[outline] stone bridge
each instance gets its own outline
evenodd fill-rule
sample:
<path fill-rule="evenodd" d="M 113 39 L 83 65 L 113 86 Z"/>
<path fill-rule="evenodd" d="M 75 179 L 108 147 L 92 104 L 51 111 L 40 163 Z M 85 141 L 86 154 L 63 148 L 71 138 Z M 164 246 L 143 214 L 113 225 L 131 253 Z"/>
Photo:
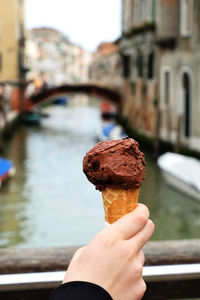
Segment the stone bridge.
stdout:
<path fill-rule="evenodd" d="M 31 110 L 36 106 L 41 104 L 45 102 L 48 102 L 55 99 L 56 97 L 69 94 L 76 94 L 78 93 L 82 94 L 86 94 L 90 96 L 96 96 L 100 98 L 100 99 L 104 99 L 116 104 L 118 106 L 122 105 L 121 104 L 121 95 L 117 89 L 111 88 L 98 84 L 85 84 L 81 83 L 83 84 L 69 84 L 46 89 L 32 96 L 28 99 L 26 99 L 25 104 L 25 110 L 27 111 Z"/>

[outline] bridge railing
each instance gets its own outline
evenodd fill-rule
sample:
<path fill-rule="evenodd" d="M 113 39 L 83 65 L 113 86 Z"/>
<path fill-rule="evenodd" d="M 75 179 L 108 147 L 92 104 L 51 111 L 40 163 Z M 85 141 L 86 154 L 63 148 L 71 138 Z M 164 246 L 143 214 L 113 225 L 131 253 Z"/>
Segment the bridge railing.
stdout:
<path fill-rule="evenodd" d="M 0 299 L 23 299 L 48 299 L 48 296 L 52 289 L 60 283 L 64 277 L 64 273 L 75 251 L 78 247 L 58 247 L 54 248 L 23 249 L 4 249 L 0 250 L 0 280 Z M 200 240 L 186 240 L 184 241 L 151 242 L 144 248 L 146 259 L 146 263 L 144 269 L 143 275 L 147 285 L 147 291 L 143 299 L 151 300 L 154 299 L 191 299 L 200 297 Z"/>

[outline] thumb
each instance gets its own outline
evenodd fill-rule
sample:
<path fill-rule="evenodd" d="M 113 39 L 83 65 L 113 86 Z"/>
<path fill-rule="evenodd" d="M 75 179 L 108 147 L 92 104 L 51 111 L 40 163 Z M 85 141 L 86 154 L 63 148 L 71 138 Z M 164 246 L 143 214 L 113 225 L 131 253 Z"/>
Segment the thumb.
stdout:
<path fill-rule="evenodd" d="M 146 224 L 149 218 L 149 212 L 148 208 L 144 205 L 142 204 L 138 204 L 138 206 L 131 212 L 120 218 L 119 220 L 112 224 L 110 229 L 116 232 L 118 232 L 118 234 L 121 238 L 125 240 L 129 239 L 138 233 Z"/>

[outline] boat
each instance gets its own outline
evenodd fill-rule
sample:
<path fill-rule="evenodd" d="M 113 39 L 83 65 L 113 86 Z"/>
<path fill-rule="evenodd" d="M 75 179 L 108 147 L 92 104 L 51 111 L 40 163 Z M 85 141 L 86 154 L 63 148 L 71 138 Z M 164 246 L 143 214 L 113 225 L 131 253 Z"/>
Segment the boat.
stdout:
<path fill-rule="evenodd" d="M 97 130 L 97 137 L 99 141 L 105 141 L 112 140 L 121 139 L 126 137 L 126 135 L 121 125 L 117 124 L 116 123 L 112 121 L 108 121 L 107 123 L 105 120 Z"/>
<path fill-rule="evenodd" d="M 40 124 L 41 116 L 39 113 L 30 111 L 31 112 L 27 112 L 24 117 L 24 120 L 27 125 L 38 125 Z"/>
<path fill-rule="evenodd" d="M 53 104 L 55 105 L 66 106 L 68 102 L 68 101 L 67 97 L 57 97 L 57 98 L 53 100 Z"/>
<path fill-rule="evenodd" d="M 195 158 L 175 153 L 170 152 L 166 152 L 158 158 L 157 163 L 160 169 L 167 184 L 182 193 L 197 200 L 200 200 L 200 160 Z"/>
<path fill-rule="evenodd" d="M 0 186 L 1 186 L 3 182 L 9 178 L 14 176 L 16 171 L 14 165 L 12 161 L 2 158 L 0 158 Z"/>

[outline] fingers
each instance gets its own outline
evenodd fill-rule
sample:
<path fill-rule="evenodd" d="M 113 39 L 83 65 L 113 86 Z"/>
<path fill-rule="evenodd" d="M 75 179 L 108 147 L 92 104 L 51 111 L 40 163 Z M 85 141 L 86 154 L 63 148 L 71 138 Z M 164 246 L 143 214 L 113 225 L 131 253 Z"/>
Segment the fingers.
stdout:
<path fill-rule="evenodd" d="M 143 266 L 145 262 L 145 258 L 143 250 L 140 250 L 138 254 L 137 255 L 136 259 L 138 260 L 141 265 L 142 266 Z"/>
<path fill-rule="evenodd" d="M 146 224 L 140 232 L 139 232 L 128 241 L 132 246 L 134 250 L 136 253 L 140 251 L 151 237 L 154 231 L 154 225 L 152 221 L 150 220 L 148 220 Z"/>
<path fill-rule="evenodd" d="M 131 270 L 129 270 L 129 273 L 132 279 L 131 278 L 131 282 L 132 288 L 134 284 L 134 293 L 133 292 L 132 295 L 134 294 L 134 299 L 138 299 L 138 300 L 142 298 L 144 294 L 146 289 L 146 285 L 142 277 L 143 268 L 144 262 L 145 261 L 144 254 L 142 250 L 140 250 L 140 251 L 133 260 L 131 264 L 130 262 Z M 133 299 L 133 298 L 129 298 L 132 299 Z M 136 287 L 138 288 L 135 288 Z"/>
<path fill-rule="evenodd" d="M 137 289 L 135 291 L 134 295 L 134 299 L 137 300 L 137 299 L 140 300 L 142 299 L 145 293 L 146 289 L 146 284 L 142 278 L 138 281 L 137 285 Z"/>
<path fill-rule="evenodd" d="M 79 250 L 78 248 L 74 254 L 73 259 L 77 259 L 81 254 L 82 252 L 85 248 L 85 246 L 80 247 Z"/>
<path fill-rule="evenodd" d="M 70 268 L 71 270 L 71 265 L 76 264 L 77 264 L 78 260 L 78 259 L 81 255 L 83 251 L 85 248 L 85 246 L 84 246 L 80 248 L 74 253 L 74 254 L 71 261 L 69 266 L 68 267 L 67 271 L 66 271 L 64 279 L 62 283 L 64 283 L 70 281 L 71 281 L 68 272 L 70 270 L 70 274 L 73 272 L 71 272 Z"/>
<path fill-rule="evenodd" d="M 123 239 L 126 240 L 131 238 L 139 232 L 146 224 L 148 220 L 149 216 L 149 212 L 148 208 L 144 205 L 143 204 L 139 204 L 137 208 L 136 208 L 131 212 L 121 218 L 116 222 L 111 225 L 112 226 L 112 230 L 118 232 L 119 236 Z"/>
<path fill-rule="evenodd" d="M 144 254 L 142 250 L 140 250 L 138 254 L 135 256 L 131 258 L 130 263 L 132 270 L 132 276 L 133 276 L 135 280 L 137 280 L 141 278 L 142 278 L 143 266 L 144 266 L 145 258 Z"/>

